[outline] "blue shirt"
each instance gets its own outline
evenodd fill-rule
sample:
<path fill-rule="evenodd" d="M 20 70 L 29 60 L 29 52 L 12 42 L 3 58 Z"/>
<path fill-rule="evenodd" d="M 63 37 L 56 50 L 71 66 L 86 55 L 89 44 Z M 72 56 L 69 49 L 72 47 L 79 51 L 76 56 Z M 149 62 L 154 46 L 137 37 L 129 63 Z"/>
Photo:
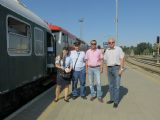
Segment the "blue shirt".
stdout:
<path fill-rule="evenodd" d="M 83 51 L 79 51 L 77 52 L 76 50 L 72 50 L 74 51 L 71 51 L 70 56 L 72 60 L 73 64 L 73 70 L 75 65 L 75 71 L 80 71 L 85 68 L 85 52 Z M 77 60 L 77 62 L 75 61 Z M 77 58 L 78 58 L 79 59 L 77 59 Z M 76 62 L 76 65 L 75 63 Z"/>

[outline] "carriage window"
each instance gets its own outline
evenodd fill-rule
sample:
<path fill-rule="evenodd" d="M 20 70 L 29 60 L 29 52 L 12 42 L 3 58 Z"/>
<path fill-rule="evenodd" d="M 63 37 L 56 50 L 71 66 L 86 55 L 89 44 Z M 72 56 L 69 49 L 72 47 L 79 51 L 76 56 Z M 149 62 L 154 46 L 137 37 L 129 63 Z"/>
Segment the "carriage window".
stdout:
<path fill-rule="evenodd" d="M 7 48 L 9 55 L 14 56 L 21 55 L 19 56 L 27 55 L 31 54 L 31 27 L 29 25 L 22 21 L 16 18 L 9 16 L 7 20 L 7 31 L 8 29 L 7 35 L 7 39 L 8 45 L 7 43 Z"/>
<path fill-rule="evenodd" d="M 67 43 L 67 34 L 66 36 L 63 32 L 62 37 L 62 39 L 63 43 Z"/>
<path fill-rule="evenodd" d="M 38 56 L 40 56 L 44 55 L 44 34 L 43 30 L 39 29 L 40 28 L 35 28 L 34 31 L 34 41 L 35 41 L 34 43 L 35 47 L 34 45 L 35 54 Z"/>
<path fill-rule="evenodd" d="M 74 44 L 72 43 L 73 39 L 72 38 L 68 38 L 69 44 L 70 45 Z"/>

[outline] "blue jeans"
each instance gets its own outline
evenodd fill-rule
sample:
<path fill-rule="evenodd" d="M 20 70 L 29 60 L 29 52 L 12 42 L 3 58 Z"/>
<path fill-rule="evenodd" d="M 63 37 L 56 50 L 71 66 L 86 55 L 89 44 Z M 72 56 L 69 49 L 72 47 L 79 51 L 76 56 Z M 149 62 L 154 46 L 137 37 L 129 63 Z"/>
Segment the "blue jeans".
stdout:
<path fill-rule="evenodd" d="M 92 97 L 96 96 L 96 93 L 94 89 L 94 76 L 95 78 L 97 83 L 97 98 L 101 98 L 102 96 L 101 86 L 100 77 L 100 67 L 96 67 L 94 68 L 89 67 L 88 70 L 88 77 L 90 84 L 90 91 L 91 95 L 90 93 L 91 97 Z"/>
<path fill-rule="evenodd" d="M 108 67 L 108 77 L 109 85 L 110 99 L 112 101 L 114 101 L 114 103 L 118 103 L 119 102 L 119 98 L 120 84 L 120 80 L 121 78 L 118 73 L 120 68 L 120 66 L 111 66 L 113 67 Z"/>
<path fill-rule="evenodd" d="M 85 86 L 86 82 L 86 71 L 85 67 L 83 67 L 85 68 L 80 71 L 75 71 L 73 72 L 72 87 L 72 95 L 74 96 L 78 96 L 78 92 L 77 88 L 78 80 L 79 78 L 80 84 L 80 96 L 85 96 L 86 94 L 86 90 Z"/>

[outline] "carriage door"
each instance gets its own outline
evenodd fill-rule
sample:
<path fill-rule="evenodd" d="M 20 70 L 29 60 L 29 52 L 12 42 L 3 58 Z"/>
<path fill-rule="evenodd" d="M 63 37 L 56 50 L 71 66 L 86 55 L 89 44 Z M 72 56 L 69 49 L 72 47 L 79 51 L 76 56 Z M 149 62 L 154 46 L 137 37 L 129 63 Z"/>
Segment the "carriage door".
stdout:
<path fill-rule="evenodd" d="M 55 68 L 55 63 L 54 65 L 55 61 L 56 51 L 56 45 L 55 36 L 53 35 L 48 33 L 47 37 L 48 35 L 47 44 L 47 73 L 50 74 L 54 73 L 55 71 L 54 66 Z"/>

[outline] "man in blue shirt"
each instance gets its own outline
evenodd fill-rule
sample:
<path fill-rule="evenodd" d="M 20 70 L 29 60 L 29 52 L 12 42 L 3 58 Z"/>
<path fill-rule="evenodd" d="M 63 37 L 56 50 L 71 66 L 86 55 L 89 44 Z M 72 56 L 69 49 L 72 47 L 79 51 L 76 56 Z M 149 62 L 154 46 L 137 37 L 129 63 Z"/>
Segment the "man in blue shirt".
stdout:
<path fill-rule="evenodd" d="M 77 90 L 78 78 L 80 82 L 80 94 L 81 98 L 86 99 L 87 99 L 86 96 L 86 90 L 85 86 L 86 82 L 86 74 L 85 63 L 84 59 L 85 61 L 84 57 L 85 59 L 85 53 L 84 51 L 80 51 L 80 45 L 81 43 L 77 41 L 77 42 L 74 43 L 75 50 L 72 50 L 70 54 L 71 60 L 72 58 L 73 66 L 73 73 L 72 88 L 72 98 L 75 99 L 78 97 L 78 88 Z"/>

